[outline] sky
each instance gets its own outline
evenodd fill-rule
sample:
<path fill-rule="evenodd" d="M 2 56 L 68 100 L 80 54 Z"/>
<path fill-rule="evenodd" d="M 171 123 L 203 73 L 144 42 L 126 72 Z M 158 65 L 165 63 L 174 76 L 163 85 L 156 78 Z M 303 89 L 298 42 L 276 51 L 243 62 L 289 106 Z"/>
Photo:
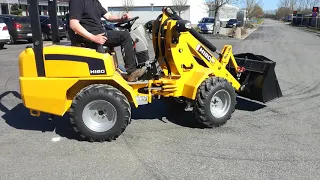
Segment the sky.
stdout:
<path fill-rule="evenodd" d="M 279 0 L 262 0 L 263 10 L 276 10 L 278 7 L 277 6 L 279 2 Z M 243 2 L 245 1 L 241 1 L 239 2 Z"/>
<path fill-rule="evenodd" d="M 266 10 L 273 10 L 277 9 L 278 0 L 262 0 L 263 5 L 263 9 Z"/>

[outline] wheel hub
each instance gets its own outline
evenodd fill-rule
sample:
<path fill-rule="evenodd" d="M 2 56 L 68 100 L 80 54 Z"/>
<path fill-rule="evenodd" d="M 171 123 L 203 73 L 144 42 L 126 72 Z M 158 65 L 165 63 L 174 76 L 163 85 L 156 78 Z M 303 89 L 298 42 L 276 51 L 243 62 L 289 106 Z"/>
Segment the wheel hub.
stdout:
<path fill-rule="evenodd" d="M 231 97 L 229 93 L 225 90 L 218 90 L 213 96 L 210 102 L 210 110 L 212 115 L 216 118 L 220 118 L 226 115 L 228 112 L 231 106 Z"/>
<path fill-rule="evenodd" d="M 102 132 L 106 131 L 110 129 L 115 125 L 117 118 L 117 112 L 115 108 L 112 104 L 107 101 L 103 100 L 96 100 L 87 104 L 84 109 L 82 115 L 83 120 L 85 125 L 91 130 L 97 132 Z"/>

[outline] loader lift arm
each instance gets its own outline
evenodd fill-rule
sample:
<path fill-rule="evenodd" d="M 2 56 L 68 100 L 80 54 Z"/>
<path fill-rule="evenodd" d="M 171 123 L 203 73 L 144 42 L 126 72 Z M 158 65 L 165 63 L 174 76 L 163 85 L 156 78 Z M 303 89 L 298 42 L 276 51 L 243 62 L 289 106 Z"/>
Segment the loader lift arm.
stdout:
<path fill-rule="evenodd" d="M 282 96 L 282 94 L 277 77 L 275 73 L 275 69 L 276 62 L 273 61 L 261 55 L 255 55 L 250 53 L 234 54 L 232 52 L 232 47 L 229 45 L 225 45 L 221 52 L 218 52 L 216 47 L 201 35 L 194 29 L 191 26 L 188 30 L 192 36 L 198 40 L 205 50 L 209 49 L 210 51 L 219 55 L 218 61 L 223 67 L 227 68 L 234 78 L 239 81 L 234 84 L 240 83 L 239 88 L 236 88 L 238 95 L 265 103 L 274 99 Z M 156 59 L 165 61 L 168 67 L 170 67 L 165 53 L 167 48 L 164 43 L 166 38 L 165 33 L 169 20 L 176 20 L 177 24 L 182 21 L 186 21 L 181 19 L 175 11 L 168 7 L 163 8 L 163 12 L 154 23 L 153 28 L 153 39 L 154 49 L 156 53 Z M 170 68 L 168 68 L 169 77 L 171 75 Z M 213 55 L 209 52 L 208 52 L 213 57 Z M 234 87 L 238 87 L 236 84 Z"/>

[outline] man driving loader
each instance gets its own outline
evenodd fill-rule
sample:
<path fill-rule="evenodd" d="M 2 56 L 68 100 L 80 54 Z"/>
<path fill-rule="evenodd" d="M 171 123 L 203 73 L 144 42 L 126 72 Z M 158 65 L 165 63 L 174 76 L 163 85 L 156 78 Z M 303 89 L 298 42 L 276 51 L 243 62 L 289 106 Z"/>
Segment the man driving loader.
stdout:
<path fill-rule="evenodd" d="M 126 66 L 126 70 L 128 74 L 128 82 L 136 81 L 146 72 L 146 67 L 137 68 L 133 44 L 129 31 L 121 31 L 105 30 L 101 23 L 101 17 L 103 17 L 107 20 L 111 22 L 120 22 L 129 19 L 129 17 L 126 13 L 123 17 L 114 16 L 109 13 L 105 8 L 103 8 L 99 0 L 70 0 L 69 3 L 70 15 L 69 13 L 70 23 L 70 28 L 76 33 L 75 38 L 80 41 L 90 41 L 100 45 L 105 45 L 109 47 L 113 47 L 120 46 L 124 49 L 124 53 L 123 58 Z"/>

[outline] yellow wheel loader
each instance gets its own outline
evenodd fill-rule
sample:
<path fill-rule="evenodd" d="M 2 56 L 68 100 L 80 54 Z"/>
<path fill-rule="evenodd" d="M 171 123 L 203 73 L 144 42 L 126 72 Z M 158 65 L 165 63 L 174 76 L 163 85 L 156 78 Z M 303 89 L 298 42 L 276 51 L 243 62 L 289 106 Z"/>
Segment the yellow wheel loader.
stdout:
<path fill-rule="evenodd" d="M 85 43 L 66 45 L 59 44 L 59 37 L 56 12 L 56 0 L 49 0 L 49 13 L 52 24 L 53 38 L 54 45 L 44 47 L 41 38 L 41 30 L 38 11 L 38 0 L 28 0 L 33 33 L 33 46 L 26 47 L 19 57 L 21 94 L 24 106 L 30 110 L 31 115 L 40 117 L 40 112 L 63 117 L 66 113 L 70 113 L 70 121 L 80 136 L 89 141 L 109 141 L 114 140 L 121 135 L 131 121 L 131 107 L 135 108 L 152 103 L 155 98 L 163 99 L 180 107 L 192 107 L 194 120 L 204 127 L 218 127 L 224 125 L 230 118 L 235 109 L 237 95 L 262 102 L 266 102 L 282 96 L 280 88 L 274 71 L 275 63 L 263 56 L 248 53 L 233 55 L 231 45 L 225 45 L 220 53 L 213 45 L 192 28 L 190 22 L 182 19 L 170 7 L 164 7 L 163 11 L 153 23 L 152 30 L 153 35 L 152 40 L 155 56 L 150 61 L 144 48 L 147 47 L 144 35 L 138 27 L 131 32 L 131 27 L 136 18 L 131 19 L 117 25 L 130 31 L 137 53 L 137 63 L 148 68 L 147 73 L 136 82 L 126 82 L 126 74 L 119 68 L 115 53 L 112 48 L 100 46 L 93 48 Z M 217 53 L 217 58 L 213 55 Z"/>

